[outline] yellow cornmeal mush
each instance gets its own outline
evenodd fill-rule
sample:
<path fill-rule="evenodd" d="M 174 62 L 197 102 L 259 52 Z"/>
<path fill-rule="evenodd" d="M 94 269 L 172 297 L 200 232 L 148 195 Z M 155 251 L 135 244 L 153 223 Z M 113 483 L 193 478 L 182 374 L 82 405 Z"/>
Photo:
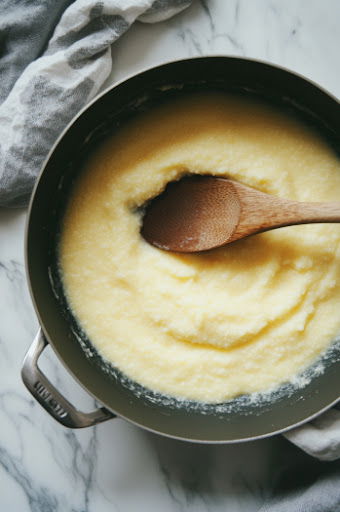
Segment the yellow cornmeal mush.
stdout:
<path fill-rule="evenodd" d="M 148 244 L 140 235 L 142 216 L 138 208 L 165 188 L 167 183 L 190 173 L 207 174 L 228 177 L 265 192 L 289 199 L 303 201 L 334 201 L 340 198 L 340 161 L 321 136 L 295 118 L 261 102 L 238 96 L 206 93 L 180 99 L 138 116 L 100 146 L 89 159 L 72 192 L 63 223 L 60 247 L 60 264 L 66 296 L 75 316 L 100 354 L 132 379 L 152 390 L 177 397 L 207 402 L 220 402 L 243 394 L 269 390 L 291 379 L 315 361 L 340 331 L 339 305 L 340 301 L 340 225 L 334 224 L 293 226 L 257 235 L 222 248 L 201 254 L 179 254 L 162 251 Z"/>

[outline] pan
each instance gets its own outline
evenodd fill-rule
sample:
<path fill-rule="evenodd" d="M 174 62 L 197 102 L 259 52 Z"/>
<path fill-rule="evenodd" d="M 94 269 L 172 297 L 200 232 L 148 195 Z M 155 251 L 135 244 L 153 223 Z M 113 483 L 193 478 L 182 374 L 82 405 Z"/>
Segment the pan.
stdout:
<path fill-rule="evenodd" d="M 172 98 L 198 91 L 216 90 L 257 97 L 291 111 L 319 130 L 338 153 L 340 146 L 340 121 L 338 100 L 312 82 L 292 72 L 260 61 L 222 56 L 210 56 L 172 62 L 146 70 L 111 87 L 98 96 L 77 115 L 60 136 L 49 153 L 38 179 L 30 202 L 26 233 L 26 270 L 32 299 L 41 327 L 24 360 L 22 371 L 23 381 L 36 400 L 60 423 L 71 428 L 87 427 L 119 416 L 141 427 L 159 434 L 183 440 L 210 443 L 229 443 L 259 439 L 288 430 L 312 419 L 338 402 L 340 385 L 340 346 L 335 342 L 322 358 L 323 372 L 313 372 L 310 367 L 303 376 L 304 385 L 285 384 L 272 393 L 256 396 L 242 396 L 228 402 L 217 404 L 204 404 L 178 400 L 155 393 L 131 381 L 101 358 L 78 324 L 67 305 L 58 269 L 57 251 L 62 215 L 73 184 L 89 152 L 106 136 L 118 130 L 125 122 L 138 114 Z M 38 367 L 38 359 L 48 343 L 70 373 L 101 406 L 91 413 L 82 413 L 56 389 Z"/>

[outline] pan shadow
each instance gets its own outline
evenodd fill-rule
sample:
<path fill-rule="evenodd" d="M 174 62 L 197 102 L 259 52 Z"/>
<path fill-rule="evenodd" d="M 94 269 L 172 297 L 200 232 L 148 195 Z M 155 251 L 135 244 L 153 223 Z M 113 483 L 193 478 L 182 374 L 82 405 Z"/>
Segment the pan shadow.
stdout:
<path fill-rule="evenodd" d="M 337 475 L 340 483 L 340 461 L 330 462 L 320 462 L 301 451 L 281 436 L 257 441 L 227 445 L 205 445 L 178 441 L 147 433 L 147 439 L 157 455 L 158 463 L 169 493 L 179 501 L 185 503 L 194 502 L 198 499 L 203 500 L 206 505 L 229 504 L 248 510 L 247 505 L 261 508 L 264 504 L 278 502 L 312 487 L 317 481 L 326 477 Z M 256 508 L 249 508 L 249 510 L 259 510 Z"/>

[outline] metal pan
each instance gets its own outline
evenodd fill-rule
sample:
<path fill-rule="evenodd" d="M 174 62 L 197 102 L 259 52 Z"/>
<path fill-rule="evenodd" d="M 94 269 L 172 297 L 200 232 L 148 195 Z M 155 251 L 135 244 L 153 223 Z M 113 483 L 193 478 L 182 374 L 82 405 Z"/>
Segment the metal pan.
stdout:
<path fill-rule="evenodd" d="M 185 440 L 212 443 L 227 443 L 258 439 L 287 430 L 311 419 L 339 401 L 340 378 L 339 357 L 340 349 L 336 344 L 323 358 L 324 372 L 315 376 L 302 388 L 284 385 L 275 393 L 255 401 L 250 397 L 240 397 L 228 403 L 202 406 L 192 402 L 185 403 L 160 396 L 130 382 L 117 371 L 105 363 L 95 351 L 68 309 L 59 276 L 56 256 L 61 216 L 71 188 L 84 159 L 93 146 L 108 133 L 119 129 L 120 125 L 137 113 L 170 98 L 200 90 L 220 90 L 261 97 L 286 109 L 293 110 L 307 122 L 317 127 L 338 152 L 340 145 L 340 127 L 339 104 L 337 99 L 304 78 L 283 69 L 258 61 L 227 57 L 203 57 L 173 62 L 144 71 L 108 89 L 83 109 L 63 132 L 49 154 L 36 185 L 30 205 L 26 237 L 26 261 L 29 286 L 41 329 L 28 352 L 23 365 L 22 378 L 33 395 L 54 418 L 64 425 L 74 428 L 89 426 L 119 416 L 153 432 Z M 81 413 L 56 390 L 38 368 L 38 357 L 48 342 L 74 378 L 104 406 L 90 414 Z"/>

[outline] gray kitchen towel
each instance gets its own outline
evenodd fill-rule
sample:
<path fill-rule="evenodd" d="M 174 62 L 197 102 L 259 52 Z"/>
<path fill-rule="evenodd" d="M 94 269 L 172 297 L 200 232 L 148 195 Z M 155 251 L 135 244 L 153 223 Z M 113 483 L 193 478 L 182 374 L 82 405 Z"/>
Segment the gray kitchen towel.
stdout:
<path fill-rule="evenodd" d="M 0 111 L 0 206 L 22 206 L 26 205 L 36 177 L 49 150 L 63 129 L 82 106 L 94 97 L 110 73 L 112 65 L 111 46 L 130 26 L 136 20 L 152 23 L 167 19 L 189 6 L 192 0 L 77 0 L 72 3 L 68 0 L 36 0 L 32 2 L 21 0 L 0 0 L 0 72 L 1 76 Z"/>
<path fill-rule="evenodd" d="M 307 453 L 324 461 L 332 461 L 340 458 L 340 404 L 325 412 L 320 416 L 314 420 L 302 426 L 289 431 L 284 435 L 287 439 L 302 449 Z M 339 509 L 340 511 L 340 502 Z M 340 488 L 340 480 L 339 485 Z"/>
<path fill-rule="evenodd" d="M 38 172 L 50 148 L 62 130 L 83 105 L 93 98 L 111 71 L 111 46 L 130 26 L 136 20 L 153 23 L 164 20 L 186 8 L 192 0 L 75 0 L 36 0 L 32 2 L 21 0 L 2 0 L 0 9 L 0 206 L 22 206 L 26 205 Z M 285 434 L 286 438 L 312 456 L 325 461 L 340 459 L 340 409 L 334 408 L 312 422 Z M 303 508 L 294 503 L 295 498 L 291 497 L 289 510 L 326 511 L 315 507 Z M 269 511 L 288 510 L 280 508 L 265 508 Z M 337 497 L 340 508 L 340 489 Z"/>

